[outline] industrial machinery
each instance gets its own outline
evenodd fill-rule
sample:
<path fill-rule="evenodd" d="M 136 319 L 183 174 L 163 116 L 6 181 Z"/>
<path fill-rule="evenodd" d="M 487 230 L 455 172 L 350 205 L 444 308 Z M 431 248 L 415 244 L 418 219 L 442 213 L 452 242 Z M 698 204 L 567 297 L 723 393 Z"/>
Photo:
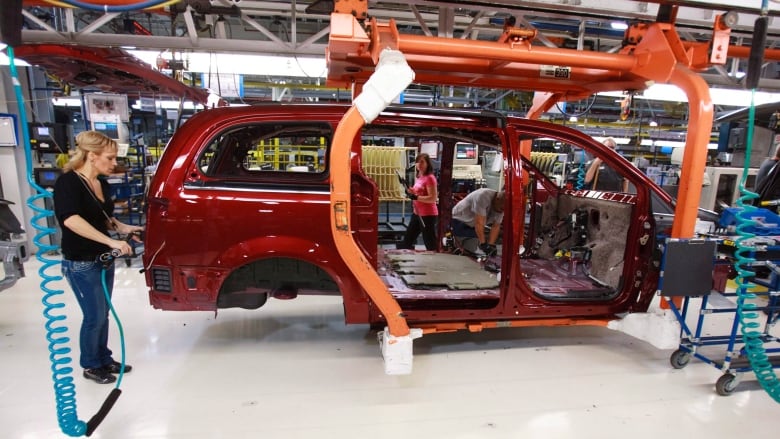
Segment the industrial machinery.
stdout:
<path fill-rule="evenodd" d="M 18 279 L 25 276 L 23 263 L 27 258 L 27 249 L 23 242 L 13 239 L 14 235 L 21 234 L 25 232 L 19 221 L 10 209 L 8 205 L 13 203 L 4 199 L 0 199 L 0 258 L 2 258 L 2 278 L 0 278 L 0 291 L 9 288 L 15 284 Z"/>

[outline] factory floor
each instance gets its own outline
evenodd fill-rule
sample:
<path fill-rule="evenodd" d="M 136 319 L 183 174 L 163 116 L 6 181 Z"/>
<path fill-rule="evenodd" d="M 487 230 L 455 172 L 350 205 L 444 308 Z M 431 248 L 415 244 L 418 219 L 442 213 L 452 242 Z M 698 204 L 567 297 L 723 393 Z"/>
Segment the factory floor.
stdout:
<path fill-rule="evenodd" d="M 139 260 L 130 267 L 118 264 L 113 301 L 125 332 L 127 361 L 134 369 L 124 376 L 118 401 L 91 438 L 260 438 L 269 439 L 524 438 L 586 438 L 733 437 L 776 438 L 780 408 L 749 373 L 731 396 L 718 396 L 713 387 L 722 372 L 696 359 L 679 371 L 670 367 L 670 350 L 662 350 L 624 334 L 600 327 L 554 327 L 490 329 L 480 333 L 455 333 L 424 336 L 414 342 L 414 371 L 406 376 L 386 376 L 376 337 L 365 325 L 345 326 L 340 298 L 302 297 L 292 301 L 270 300 L 261 310 L 222 310 L 217 317 L 211 312 L 164 312 L 150 308 Z M 32 258 L 25 265 L 28 275 L 0 294 L 0 436 L 21 439 L 66 437 L 58 425 L 40 292 L 39 262 Z M 96 413 L 114 386 L 97 384 L 82 377 L 74 347 L 77 418 L 86 422 Z M 77 341 L 80 311 L 69 289 L 60 281 L 53 283 L 66 291 L 57 301 L 65 301 L 69 337 Z M 119 360 L 120 346 L 117 325 L 112 321 L 110 344 Z"/>

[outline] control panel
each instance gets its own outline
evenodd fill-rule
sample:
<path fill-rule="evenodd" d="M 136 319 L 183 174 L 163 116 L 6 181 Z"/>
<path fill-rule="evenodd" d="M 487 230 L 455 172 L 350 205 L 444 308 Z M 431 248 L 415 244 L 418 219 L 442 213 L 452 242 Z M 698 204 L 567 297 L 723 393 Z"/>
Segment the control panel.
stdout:
<path fill-rule="evenodd" d="M 452 178 L 455 180 L 482 180 L 482 170 L 480 165 L 454 165 L 452 172 Z"/>

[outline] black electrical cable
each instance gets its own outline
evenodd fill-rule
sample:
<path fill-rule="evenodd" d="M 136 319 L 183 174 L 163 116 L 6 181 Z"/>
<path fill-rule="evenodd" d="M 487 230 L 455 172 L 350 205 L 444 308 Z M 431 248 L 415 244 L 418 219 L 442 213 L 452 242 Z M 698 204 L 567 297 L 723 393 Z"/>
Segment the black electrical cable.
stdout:
<path fill-rule="evenodd" d="M 555 103 L 556 108 L 564 115 L 570 117 L 578 117 L 587 114 L 595 103 L 597 98 L 598 97 L 594 94 L 591 101 L 583 111 L 576 113 L 568 113 L 560 107 L 558 102 Z"/>

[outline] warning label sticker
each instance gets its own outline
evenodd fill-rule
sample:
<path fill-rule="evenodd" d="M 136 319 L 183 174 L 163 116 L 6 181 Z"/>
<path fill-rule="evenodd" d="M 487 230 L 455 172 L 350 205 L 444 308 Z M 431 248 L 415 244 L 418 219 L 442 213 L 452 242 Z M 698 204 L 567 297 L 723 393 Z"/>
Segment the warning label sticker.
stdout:
<path fill-rule="evenodd" d="M 540 65 L 540 76 L 542 77 L 562 79 L 571 79 L 571 67 L 558 66 L 550 65 Z"/>

